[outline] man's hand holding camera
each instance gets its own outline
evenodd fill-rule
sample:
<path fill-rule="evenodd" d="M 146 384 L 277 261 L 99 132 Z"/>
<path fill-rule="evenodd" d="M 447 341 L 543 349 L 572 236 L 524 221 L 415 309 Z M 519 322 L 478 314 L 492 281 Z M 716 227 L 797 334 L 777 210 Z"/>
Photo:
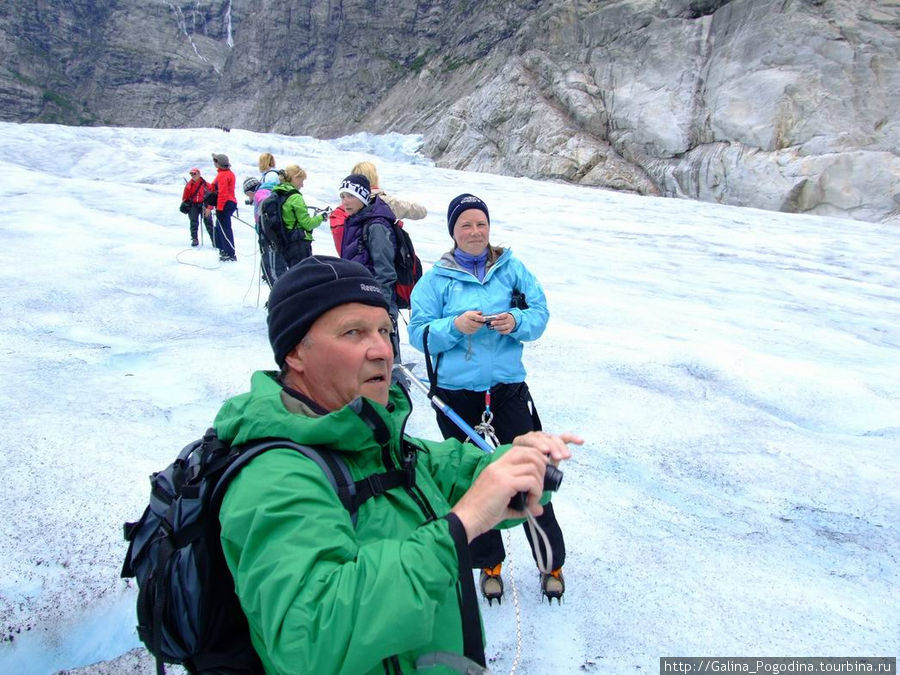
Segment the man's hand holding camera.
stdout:
<path fill-rule="evenodd" d="M 519 493 L 528 493 L 527 510 L 538 516 L 544 511 L 539 501 L 544 489 L 544 475 L 548 464 L 558 465 L 560 461 L 570 458 L 572 454 L 566 444 L 582 445 L 583 441 L 579 436 L 569 433 L 556 435 L 535 431 L 516 437 L 512 448 L 496 461 L 486 466 L 474 483 L 452 509 L 464 526 L 469 541 L 492 528 L 501 521 L 511 518 L 522 517 L 522 512 L 510 508 L 510 501 Z"/>

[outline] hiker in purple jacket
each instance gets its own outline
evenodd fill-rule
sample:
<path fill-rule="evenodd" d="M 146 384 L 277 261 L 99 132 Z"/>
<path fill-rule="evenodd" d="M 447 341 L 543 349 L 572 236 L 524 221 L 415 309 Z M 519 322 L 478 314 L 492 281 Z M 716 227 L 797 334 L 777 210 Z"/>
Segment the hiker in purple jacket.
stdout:
<path fill-rule="evenodd" d="M 398 307 L 395 288 L 397 277 L 394 261 L 396 249 L 396 241 L 390 225 L 397 219 L 388 205 L 377 196 L 373 196 L 369 180 L 361 174 L 352 174 L 345 178 L 339 189 L 342 206 L 348 214 L 344 227 L 341 245 L 341 258 L 361 263 L 371 272 L 380 285 L 382 294 L 387 302 L 394 329 L 392 336 L 395 359 L 399 359 L 399 338 L 397 332 Z"/>

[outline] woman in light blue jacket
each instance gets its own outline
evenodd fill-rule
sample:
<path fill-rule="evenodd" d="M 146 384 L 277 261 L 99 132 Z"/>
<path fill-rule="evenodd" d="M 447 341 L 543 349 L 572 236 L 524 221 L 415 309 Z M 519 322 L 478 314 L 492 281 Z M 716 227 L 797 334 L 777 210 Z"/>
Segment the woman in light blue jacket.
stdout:
<path fill-rule="evenodd" d="M 432 387 L 435 393 L 473 427 L 481 423 L 486 412 L 493 416 L 491 421 L 498 443 L 507 443 L 519 435 L 542 427 L 525 379 L 526 372 L 522 362 L 523 342 L 540 338 L 550 317 L 541 285 L 510 249 L 491 246 L 488 206 L 472 194 L 461 194 L 448 207 L 448 230 L 455 244 L 417 283 L 412 293 L 409 332 L 410 345 L 426 353 Z M 474 566 L 481 569 L 481 590 L 489 602 L 502 599 L 503 587 L 501 572 L 505 553 L 500 533 L 494 529 L 472 541 L 471 550 Z M 541 588 L 546 597 L 560 599 L 565 589 L 561 568 L 565 557 L 564 539 L 550 503 L 537 521 L 549 538 L 554 571 L 541 575 Z M 441 413 L 437 413 L 437 422 L 445 438 L 465 439 L 466 435 Z M 548 558 L 542 542 L 525 529 L 536 561 Z"/>

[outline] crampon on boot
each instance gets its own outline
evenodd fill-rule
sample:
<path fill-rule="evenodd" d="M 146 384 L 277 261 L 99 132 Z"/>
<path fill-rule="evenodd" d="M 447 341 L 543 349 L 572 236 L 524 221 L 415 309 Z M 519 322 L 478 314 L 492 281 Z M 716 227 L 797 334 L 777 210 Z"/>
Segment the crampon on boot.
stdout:
<path fill-rule="evenodd" d="M 546 597 L 550 605 L 555 597 L 558 604 L 561 604 L 561 599 L 565 591 L 565 583 L 561 567 L 547 574 L 542 572 L 540 576 L 542 594 Z"/>
<path fill-rule="evenodd" d="M 492 568 L 482 568 L 480 576 L 480 588 L 484 598 L 488 601 L 489 605 L 492 605 L 493 600 L 497 599 L 498 605 L 502 603 L 502 599 L 504 587 L 501 573 L 502 563 Z"/>

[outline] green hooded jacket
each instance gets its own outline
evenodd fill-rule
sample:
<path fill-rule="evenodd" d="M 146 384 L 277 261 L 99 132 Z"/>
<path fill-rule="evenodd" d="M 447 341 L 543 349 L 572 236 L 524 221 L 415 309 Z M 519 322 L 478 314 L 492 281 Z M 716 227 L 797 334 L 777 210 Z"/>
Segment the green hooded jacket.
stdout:
<path fill-rule="evenodd" d="M 312 231 L 324 221 L 324 215 L 310 216 L 303 195 L 289 182 L 282 182 L 271 189 L 276 192 L 289 194 L 282 207 L 282 219 L 286 230 L 294 230 L 300 227 L 304 232 L 304 236 L 307 241 L 313 241 Z"/>
<path fill-rule="evenodd" d="M 418 449 L 414 489 L 399 487 L 368 500 L 359 507 L 356 528 L 321 469 L 313 461 L 290 449 L 273 449 L 250 461 L 228 488 L 220 512 L 222 546 L 243 609 L 248 618 L 253 643 L 268 673 L 358 673 L 413 672 L 418 657 L 439 652 L 463 655 L 463 629 L 458 596 L 459 556 L 449 523 L 444 517 L 485 465 L 509 447 L 505 445 L 492 455 L 457 441 L 430 442 L 403 436 L 403 428 L 412 408 L 407 393 L 393 385 L 387 407 L 361 397 L 338 410 L 318 417 L 296 400 L 286 396 L 274 373 L 258 372 L 252 376 L 251 391 L 225 402 L 214 423 L 220 438 L 234 445 L 265 437 L 286 437 L 302 444 L 325 446 L 341 452 L 355 480 L 401 466 L 403 438 Z M 439 666 L 428 673 L 456 672 Z M 522 521 L 507 521 L 501 525 L 509 526 Z M 375 439 L 383 433 L 383 445 Z"/>

